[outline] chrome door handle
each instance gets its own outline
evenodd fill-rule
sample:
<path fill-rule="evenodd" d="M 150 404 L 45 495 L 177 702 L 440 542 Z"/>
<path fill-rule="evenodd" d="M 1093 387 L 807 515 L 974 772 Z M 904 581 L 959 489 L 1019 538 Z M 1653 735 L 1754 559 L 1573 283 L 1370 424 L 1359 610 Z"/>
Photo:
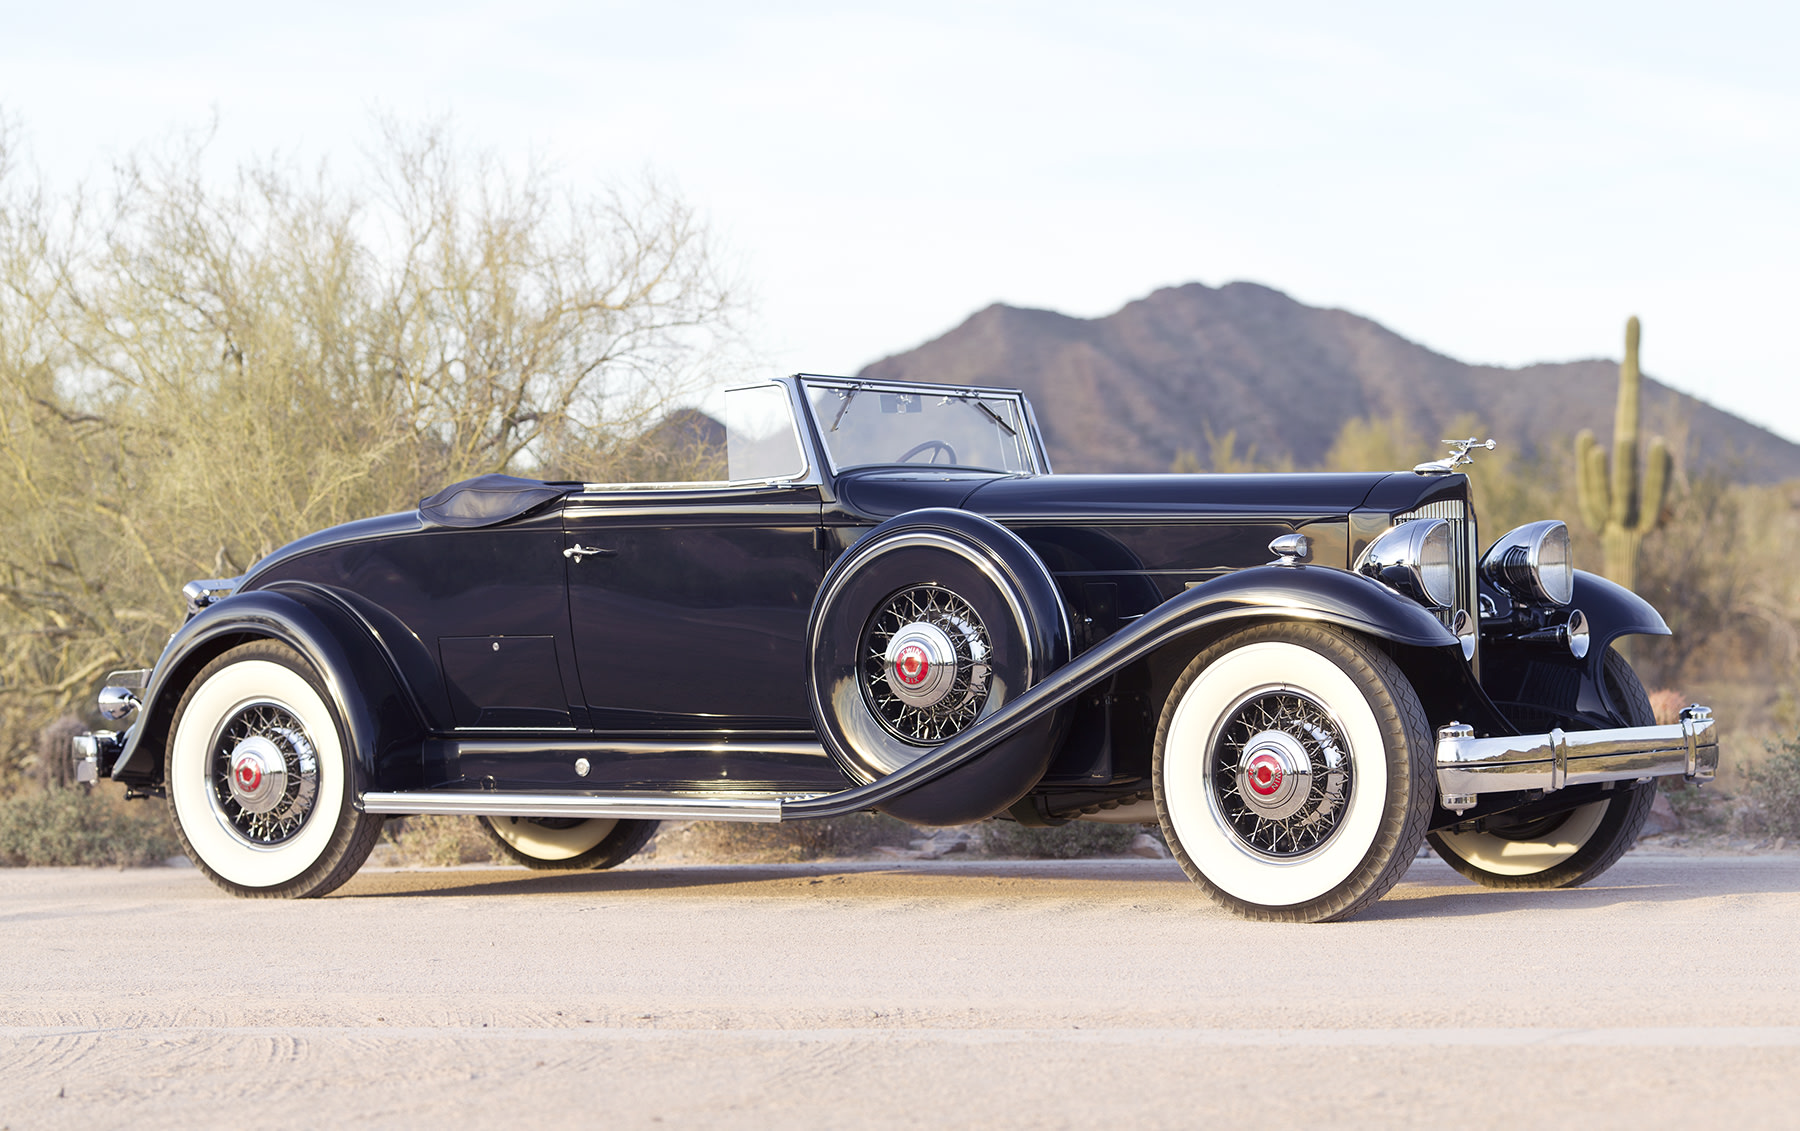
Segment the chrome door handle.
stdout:
<path fill-rule="evenodd" d="M 571 558 L 578 564 L 587 556 L 613 557 L 617 555 L 617 551 L 612 549 L 596 548 L 589 548 L 578 543 L 563 550 L 564 558 Z"/>

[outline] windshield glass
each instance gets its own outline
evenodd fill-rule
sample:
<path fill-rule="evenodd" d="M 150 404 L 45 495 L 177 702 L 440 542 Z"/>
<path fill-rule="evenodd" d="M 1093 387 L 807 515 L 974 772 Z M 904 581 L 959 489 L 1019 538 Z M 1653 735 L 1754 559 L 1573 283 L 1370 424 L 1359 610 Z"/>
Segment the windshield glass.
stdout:
<path fill-rule="evenodd" d="M 807 379 L 803 385 L 833 466 L 839 470 L 875 464 L 907 464 L 946 466 L 1013 472 L 1034 471 L 1022 402 L 1016 395 L 899 388 L 857 382 Z"/>

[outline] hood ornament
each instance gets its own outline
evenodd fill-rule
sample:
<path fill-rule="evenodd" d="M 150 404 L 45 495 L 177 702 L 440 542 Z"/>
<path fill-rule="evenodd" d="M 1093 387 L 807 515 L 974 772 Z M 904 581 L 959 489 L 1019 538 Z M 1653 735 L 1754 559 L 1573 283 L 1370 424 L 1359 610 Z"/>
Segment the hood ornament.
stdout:
<path fill-rule="evenodd" d="M 1451 447 L 1451 454 L 1441 459 L 1418 464 L 1412 469 L 1415 473 L 1423 475 L 1442 475 L 1451 473 L 1459 466 L 1473 464 L 1473 457 L 1468 453 L 1473 449 L 1493 450 L 1496 446 L 1496 441 L 1490 438 L 1484 441 L 1472 437 L 1462 440 L 1447 440 L 1441 441 Z"/>

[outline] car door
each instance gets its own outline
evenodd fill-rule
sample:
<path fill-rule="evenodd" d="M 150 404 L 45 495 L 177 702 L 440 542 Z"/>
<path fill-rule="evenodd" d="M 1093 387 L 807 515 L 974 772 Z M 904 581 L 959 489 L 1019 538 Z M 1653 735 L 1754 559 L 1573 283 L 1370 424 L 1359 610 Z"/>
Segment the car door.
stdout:
<path fill-rule="evenodd" d="M 569 499 L 564 514 L 569 602 L 577 665 L 592 727 L 601 731 L 777 729 L 810 730 L 803 639 L 812 602 L 823 576 L 824 556 L 820 539 L 820 495 L 817 486 L 783 484 L 646 490 L 593 487 Z"/>

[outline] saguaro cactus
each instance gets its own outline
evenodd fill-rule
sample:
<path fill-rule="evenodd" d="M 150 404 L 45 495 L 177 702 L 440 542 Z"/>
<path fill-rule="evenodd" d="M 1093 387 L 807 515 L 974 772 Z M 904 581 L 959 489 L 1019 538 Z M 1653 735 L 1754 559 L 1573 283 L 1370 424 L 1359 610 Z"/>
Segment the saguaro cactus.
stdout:
<path fill-rule="evenodd" d="M 1591 430 L 1582 430 L 1576 440 L 1578 502 L 1584 521 L 1601 536 L 1605 576 L 1628 588 L 1635 588 L 1638 558 L 1643 536 L 1660 526 L 1672 460 L 1663 439 L 1652 438 L 1643 466 L 1640 486 L 1639 431 L 1641 377 L 1639 362 L 1640 322 L 1634 315 L 1627 322 L 1625 356 L 1621 365 L 1610 478 L 1606 450 L 1599 446 Z"/>

